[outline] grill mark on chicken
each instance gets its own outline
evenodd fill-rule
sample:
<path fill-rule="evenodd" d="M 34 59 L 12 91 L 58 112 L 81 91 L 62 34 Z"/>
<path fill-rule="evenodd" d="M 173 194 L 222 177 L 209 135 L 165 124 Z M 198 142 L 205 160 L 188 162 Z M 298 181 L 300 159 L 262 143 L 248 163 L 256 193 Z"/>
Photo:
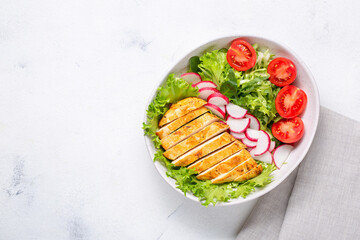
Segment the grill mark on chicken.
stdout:
<path fill-rule="evenodd" d="M 180 142 L 186 139 L 196 133 L 200 131 L 210 124 L 219 120 L 219 118 L 214 115 L 209 113 L 205 113 L 205 114 L 196 119 L 180 128 L 171 134 L 162 139 L 161 142 L 162 147 L 166 150 L 170 148 Z"/>
<path fill-rule="evenodd" d="M 225 131 L 229 128 L 228 126 L 217 122 L 215 122 L 206 127 L 199 132 L 195 134 L 181 142 L 164 152 L 164 156 L 170 160 L 174 160 L 205 141 L 206 140 L 210 139 L 221 133 Z"/>
<path fill-rule="evenodd" d="M 199 98 L 193 97 L 188 97 L 190 98 L 183 99 L 176 103 L 171 105 L 170 109 L 167 111 L 159 122 L 159 127 L 161 127 L 179 118 L 196 109 L 201 107 L 207 103 L 207 102 Z"/>
<path fill-rule="evenodd" d="M 198 161 L 187 167 L 190 169 L 193 169 L 199 173 L 200 173 L 208 169 L 226 158 L 240 151 L 246 147 L 246 146 L 236 139 L 234 142 L 204 157 Z"/>
<path fill-rule="evenodd" d="M 235 138 L 229 134 L 225 132 L 211 139 L 191 150 L 185 154 L 175 160 L 173 163 L 176 166 L 186 166 L 190 164 L 216 150 L 236 140 L 235 139 Z"/>

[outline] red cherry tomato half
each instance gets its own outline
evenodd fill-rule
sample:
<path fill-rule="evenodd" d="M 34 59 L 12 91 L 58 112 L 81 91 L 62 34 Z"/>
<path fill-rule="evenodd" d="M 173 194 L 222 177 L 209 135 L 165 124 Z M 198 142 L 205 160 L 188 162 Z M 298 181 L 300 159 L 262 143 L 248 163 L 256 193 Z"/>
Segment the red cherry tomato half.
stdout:
<path fill-rule="evenodd" d="M 255 66 L 256 60 L 256 53 L 253 47 L 247 42 L 243 40 L 239 39 L 235 39 L 231 44 L 231 45 L 227 53 L 227 60 L 230 66 L 239 71 L 245 71 Z"/>
<path fill-rule="evenodd" d="M 306 93 L 302 90 L 292 85 L 288 85 L 290 86 L 286 86 L 279 91 L 275 100 L 275 104 L 277 112 L 279 113 L 281 117 L 286 118 L 291 118 L 295 117 L 299 115 L 303 112 L 306 107 L 307 103 L 307 97 Z"/>
<path fill-rule="evenodd" d="M 299 141 L 302 137 L 304 133 L 304 124 L 302 120 L 298 117 L 294 117 L 296 118 L 288 119 L 282 119 L 272 125 L 272 133 L 275 138 L 282 142 L 287 143 L 293 143 Z"/>
<path fill-rule="evenodd" d="M 279 57 L 271 61 L 267 69 L 268 74 L 270 75 L 269 80 L 274 84 L 281 87 L 284 86 L 291 84 L 295 79 L 297 73 L 296 68 L 293 62 L 287 58 Z"/>

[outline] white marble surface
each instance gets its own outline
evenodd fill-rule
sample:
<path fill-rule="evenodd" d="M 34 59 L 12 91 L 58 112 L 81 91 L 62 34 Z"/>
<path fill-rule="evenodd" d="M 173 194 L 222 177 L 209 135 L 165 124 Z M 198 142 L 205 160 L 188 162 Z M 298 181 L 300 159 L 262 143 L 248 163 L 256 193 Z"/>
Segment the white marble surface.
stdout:
<path fill-rule="evenodd" d="M 231 207 L 205 208 L 185 198 L 170 188 L 157 173 L 145 148 L 141 127 L 146 103 L 150 92 L 169 68 L 189 50 L 208 40 L 222 35 L 239 34 L 253 34 L 281 40 L 298 53 L 311 69 L 318 84 L 322 105 L 360 121 L 360 96 L 358 87 L 360 71 L 360 52 L 358 45 L 360 38 L 360 3 L 354 0 L 314 1 L 310 0 L 292 1 L 222 1 L 202 1 L 84 0 L 78 1 L 2 0 L 0 10 L 0 239 L 234 239 L 253 203 Z"/>

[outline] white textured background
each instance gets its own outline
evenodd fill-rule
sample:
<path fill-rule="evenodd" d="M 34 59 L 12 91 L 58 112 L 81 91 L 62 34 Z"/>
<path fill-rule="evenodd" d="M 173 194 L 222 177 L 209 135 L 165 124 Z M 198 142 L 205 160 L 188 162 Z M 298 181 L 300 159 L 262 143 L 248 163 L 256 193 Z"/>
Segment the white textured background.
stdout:
<path fill-rule="evenodd" d="M 360 2 L 354 0 L 314 1 L 310 0 L 288 1 L 208 1 L 82 0 L 45 1 L 35 0 L 0 0 L 0 240 L 22 239 L 230 239 L 234 238 L 253 203 L 241 206 L 217 208 L 205 208 L 182 197 L 165 183 L 157 173 L 145 149 L 141 127 L 147 99 L 165 73 L 177 60 L 199 44 L 223 35 L 252 34 L 280 40 L 292 48 L 307 64 L 313 73 L 319 88 L 322 105 L 360 121 L 360 92 L 359 87 L 360 59 Z"/>

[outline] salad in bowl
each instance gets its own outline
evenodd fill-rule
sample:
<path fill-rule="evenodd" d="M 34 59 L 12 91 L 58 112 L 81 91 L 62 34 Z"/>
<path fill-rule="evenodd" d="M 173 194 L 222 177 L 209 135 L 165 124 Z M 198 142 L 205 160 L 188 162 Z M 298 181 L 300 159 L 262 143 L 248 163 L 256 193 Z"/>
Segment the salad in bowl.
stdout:
<path fill-rule="evenodd" d="M 147 109 L 143 127 L 150 152 L 153 156 L 157 169 L 168 182 L 189 197 L 200 202 L 206 206 L 210 204 L 219 205 L 238 202 L 257 197 L 272 189 L 288 176 L 301 161 L 310 145 L 316 129 L 319 108 L 316 86 L 309 72 L 294 55 L 288 54 L 280 47 L 276 49 L 276 43 L 259 38 L 240 37 L 238 38 L 224 38 L 208 43 L 191 53 L 172 69 L 156 92 Z M 309 111 L 314 121 L 307 126 L 309 116 L 305 114 Z M 315 102 L 315 107 L 307 107 L 308 102 Z M 303 89 L 301 82 L 306 82 Z M 302 151 L 297 151 L 300 147 Z"/>

